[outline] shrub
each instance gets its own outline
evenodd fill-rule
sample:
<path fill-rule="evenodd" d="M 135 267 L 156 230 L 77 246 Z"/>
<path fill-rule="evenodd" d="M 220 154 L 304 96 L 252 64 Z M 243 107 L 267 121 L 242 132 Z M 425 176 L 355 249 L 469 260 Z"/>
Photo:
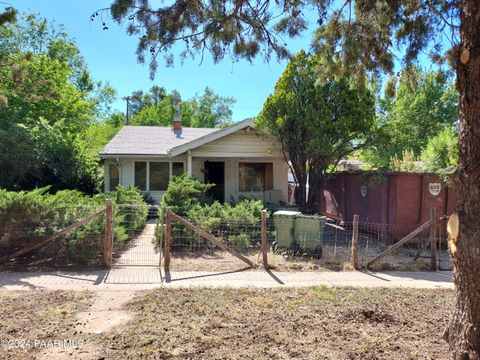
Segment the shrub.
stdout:
<path fill-rule="evenodd" d="M 114 240 L 118 242 L 124 242 L 129 240 L 129 235 L 131 235 L 144 226 L 146 222 L 148 211 L 143 195 L 140 193 L 139 189 L 130 185 L 126 187 L 121 186 L 117 187 L 116 191 L 111 193 L 111 198 L 115 205 L 115 217 L 114 222 L 115 226 L 114 233 Z"/>
<path fill-rule="evenodd" d="M 391 170 L 405 172 L 422 172 L 422 166 L 416 157 L 413 151 L 409 150 L 405 150 L 402 154 L 401 158 L 395 156 L 391 158 Z"/>
<path fill-rule="evenodd" d="M 216 201 L 209 205 L 200 206 L 199 204 L 194 205 L 187 213 L 187 216 L 192 219 L 210 221 L 217 219 L 230 222 L 253 224 L 258 222 L 261 218 L 261 213 L 263 209 L 263 203 L 259 200 L 246 199 L 234 204 L 225 203 L 224 205 Z"/>
<path fill-rule="evenodd" d="M 261 212 L 263 208 L 263 203 L 258 200 L 243 200 L 235 204 L 222 204 L 215 202 L 210 205 L 201 206 L 197 204 L 190 209 L 187 213 L 189 219 L 207 231 L 237 247 L 249 247 L 255 242 L 260 240 L 260 228 Z"/>
<path fill-rule="evenodd" d="M 80 219 L 103 209 L 105 205 L 105 195 L 88 196 L 76 190 L 63 190 L 53 194 L 49 194 L 50 186 L 29 191 L 12 192 L 0 189 L 0 253 L 9 254 L 17 250 L 41 241 L 47 236 L 56 232 L 72 224 Z M 55 240 L 47 246 L 35 251 L 39 256 L 46 255 L 54 257 L 55 262 L 80 264 L 89 262 L 97 259 L 101 253 L 104 230 L 104 217 L 100 217 L 74 230 L 67 235 Z M 145 225 L 147 214 L 147 208 L 139 206 L 127 214 L 122 213 L 119 209 L 119 204 L 125 204 L 144 205 L 143 197 L 138 190 L 132 187 L 119 187 L 112 197 L 115 212 L 114 235 L 117 241 L 125 242 L 134 231 Z"/>
<path fill-rule="evenodd" d="M 193 207 L 197 205 L 203 205 L 212 201 L 206 195 L 206 191 L 211 188 L 214 184 L 205 184 L 200 181 L 185 174 L 180 176 L 174 176 L 170 182 L 167 189 L 162 198 L 162 207 L 170 207 L 171 210 L 179 215 L 184 216 Z"/>
<path fill-rule="evenodd" d="M 231 235 L 228 237 L 228 241 L 234 245 L 236 247 L 243 247 L 243 248 L 251 246 L 252 239 L 251 239 L 250 235 L 243 233 L 236 235 Z"/>

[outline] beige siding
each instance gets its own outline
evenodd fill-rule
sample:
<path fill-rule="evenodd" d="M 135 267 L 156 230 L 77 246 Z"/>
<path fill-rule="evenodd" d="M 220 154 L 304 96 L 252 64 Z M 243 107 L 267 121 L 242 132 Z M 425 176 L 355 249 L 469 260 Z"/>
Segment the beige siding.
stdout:
<path fill-rule="evenodd" d="M 238 162 L 273 162 L 273 191 L 276 195 L 264 194 L 266 198 L 272 197 L 279 198 L 283 201 L 287 201 L 288 191 L 288 169 L 283 157 L 280 145 L 275 139 L 257 136 L 254 129 L 241 130 L 191 150 L 192 162 L 192 176 L 204 182 L 204 164 L 205 160 L 218 161 L 223 161 L 225 165 L 225 201 L 229 202 L 232 198 L 237 199 L 239 195 L 238 172 Z M 185 165 L 185 171 L 187 171 L 187 155 L 182 155 L 174 158 L 119 158 L 118 163 L 120 167 L 120 184 L 126 186 L 130 184 L 134 185 L 134 161 L 183 161 Z M 108 171 L 108 165 L 113 159 L 105 160 L 105 186 L 106 192 L 109 186 Z M 157 202 L 161 202 L 162 191 L 150 192 Z"/>
<path fill-rule="evenodd" d="M 216 140 L 192 150 L 192 156 L 211 157 L 274 157 L 279 158 L 283 157 L 280 144 L 275 139 L 263 137 L 256 134 L 255 130 L 251 129 L 248 131 L 244 129 Z"/>
<path fill-rule="evenodd" d="M 192 161 L 192 177 L 193 177 L 201 181 L 204 181 L 204 175 L 203 171 L 204 165 L 204 161 L 201 159 L 193 158 Z"/>

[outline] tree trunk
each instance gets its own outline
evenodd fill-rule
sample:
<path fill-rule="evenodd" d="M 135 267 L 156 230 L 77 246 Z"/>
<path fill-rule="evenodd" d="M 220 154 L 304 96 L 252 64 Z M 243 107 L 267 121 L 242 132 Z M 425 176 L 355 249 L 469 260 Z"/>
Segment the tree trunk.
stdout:
<path fill-rule="evenodd" d="M 299 210 L 302 212 L 306 212 L 307 198 L 306 186 L 307 184 L 307 178 L 306 174 L 303 174 L 298 177 L 299 184 L 298 182 L 297 198 L 297 202 L 299 206 Z"/>
<path fill-rule="evenodd" d="M 320 200 L 323 193 L 324 183 L 324 170 L 326 166 L 320 163 L 314 162 L 310 162 L 309 167 L 309 174 L 308 181 L 309 185 L 308 194 L 308 198 L 305 211 L 308 214 L 318 214 L 320 210 Z"/>
<path fill-rule="evenodd" d="M 476 0 L 462 0 L 460 4 L 461 8 L 461 42 L 458 52 L 457 75 L 457 87 L 460 94 L 460 102 L 459 117 L 460 121 L 459 140 L 459 162 L 455 181 L 457 194 L 458 234 L 449 231 L 449 246 L 453 263 L 456 298 L 455 308 L 452 313 L 449 325 L 444 335 L 449 344 L 451 358 L 456 359 L 480 359 L 480 2 Z"/>

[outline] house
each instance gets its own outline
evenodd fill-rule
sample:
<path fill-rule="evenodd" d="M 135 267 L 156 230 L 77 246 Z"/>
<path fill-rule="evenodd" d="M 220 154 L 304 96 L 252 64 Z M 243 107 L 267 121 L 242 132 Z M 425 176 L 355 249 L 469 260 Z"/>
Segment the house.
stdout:
<path fill-rule="evenodd" d="M 265 203 L 278 204 L 288 201 L 288 165 L 285 161 L 280 143 L 274 138 L 260 136 L 255 129 L 252 119 L 248 119 L 225 128 L 182 128 L 181 122 L 177 116 L 172 127 L 146 126 L 124 126 L 100 152 L 100 157 L 104 159 L 105 177 L 105 192 L 113 191 L 119 184 L 124 186 L 133 185 L 148 193 L 159 203 L 171 177 L 185 173 L 202 181 L 215 184 L 208 195 L 221 202 L 236 201 L 244 197 L 262 199 Z"/>

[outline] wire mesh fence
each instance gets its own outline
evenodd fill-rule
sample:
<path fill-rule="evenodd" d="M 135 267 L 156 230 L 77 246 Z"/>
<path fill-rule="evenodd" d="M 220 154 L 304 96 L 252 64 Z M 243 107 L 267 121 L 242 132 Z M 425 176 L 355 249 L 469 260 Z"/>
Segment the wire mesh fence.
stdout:
<path fill-rule="evenodd" d="M 282 271 L 317 270 L 335 271 L 352 269 L 352 242 L 354 227 L 352 221 L 339 224 L 328 222 L 319 227 L 316 235 L 308 235 L 300 230 L 296 230 L 290 220 L 268 218 L 266 222 L 267 254 L 269 268 Z M 173 222 L 171 232 L 171 268 L 177 270 L 202 270 L 211 271 L 230 270 L 247 265 L 241 260 L 181 224 Z M 262 266 L 261 248 L 262 228 L 261 220 L 244 222 L 213 218 L 203 219 L 189 218 L 189 222 L 210 234 L 231 249 L 246 257 L 255 264 Z M 399 225 L 367 223 L 358 223 L 358 262 L 361 267 L 389 248 L 406 235 L 416 229 L 419 225 Z M 429 270 L 431 266 L 430 241 L 430 231 L 427 229 L 371 266 L 372 270 L 400 270 L 404 271 Z M 437 268 L 444 270 L 451 269 L 449 258 L 442 232 L 438 231 L 438 251 Z M 165 229 L 161 227 L 163 235 Z"/>
<path fill-rule="evenodd" d="M 271 267 L 283 269 L 330 270 L 341 270 L 352 269 L 352 243 L 354 228 L 353 222 L 345 222 L 338 224 L 331 222 L 326 222 L 325 226 L 316 243 L 305 246 L 295 236 L 294 230 L 290 246 L 279 246 L 279 238 L 278 233 L 282 225 L 270 220 L 268 224 L 268 234 L 270 247 L 269 260 Z M 391 247 L 395 243 L 416 229 L 419 225 L 374 224 L 376 223 L 359 222 L 358 227 L 358 263 L 360 267 L 365 267 L 368 262 Z M 430 232 L 426 230 L 403 245 L 394 250 L 377 262 L 368 267 L 373 270 L 394 270 L 407 271 L 430 270 L 431 266 L 430 239 Z M 451 269 L 450 259 L 446 246 L 446 240 L 442 237 L 438 237 L 438 251 L 437 268 L 444 270 Z M 322 250 L 314 250 L 318 247 Z"/>
<path fill-rule="evenodd" d="M 248 266 L 240 257 L 244 258 L 256 265 L 262 267 L 262 222 L 260 217 L 249 216 L 243 221 L 212 216 L 187 219 L 190 224 L 213 237 L 221 246 L 175 220 L 171 224 L 171 269 L 190 271 L 224 271 L 237 270 Z M 335 223 L 330 221 L 321 224 L 308 234 L 290 221 L 269 216 L 264 224 L 266 241 L 268 268 L 284 271 L 319 270 L 333 271 L 352 269 L 352 241 L 355 226 L 352 222 Z M 113 204 L 113 266 L 157 266 L 161 265 L 166 235 L 165 210 L 157 206 L 147 205 Z M 26 253 L 0 265 L 0 269 L 37 269 L 48 267 L 81 265 L 86 266 L 98 266 L 103 264 L 103 246 L 105 230 L 105 215 L 101 216 L 35 250 Z M 8 218 L 0 218 L 0 258 L 39 243 L 50 236 L 84 218 L 104 209 L 102 204 L 92 206 L 77 206 L 59 207 L 28 214 L 13 214 Z M 360 266 L 366 264 L 415 229 L 419 225 L 399 225 L 358 222 L 358 257 Z M 431 266 L 431 231 L 427 229 L 413 239 L 394 250 L 370 267 L 375 270 L 429 270 Z M 445 223 L 439 222 L 437 233 L 437 268 L 443 270 L 452 269 L 446 244 Z"/>
<path fill-rule="evenodd" d="M 374 270 L 403 270 L 401 271 L 431 270 L 432 266 L 431 243 L 431 230 L 430 227 L 399 247 L 391 251 L 378 261 L 368 267 Z M 359 258 L 361 264 L 366 264 L 377 256 L 385 251 L 398 241 L 418 228 L 418 225 L 377 224 L 367 223 L 361 223 L 359 226 Z M 436 239 L 438 250 L 436 268 L 446 270 L 451 268 L 448 252 L 445 245 L 447 240 L 440 236 Z"/>
<path fill-rule="evenodd" d="M 38 248 L 34 248 L 53 235 L 83 219 L 103 210 L 102 206 L 69 205 L 64 207 L 54 206 L 48 208 L 32 209 L 10 213 L 0 219 L 0 257 L 9 257 L 14 254 L 30 248 L 34 249 L 7 260 L 0 265 L 1 270 L 16 269 L 34 269 L 48 267 L 82 265 L 100 265 L 102 261 L 102 243 L 105 219 L 102 214 L 96 218 L 64 235 L 57 237 Z"/>
<path fill-rule="evenodd" d="M 216 218 L 203 219 L 201 218 L 187 218 L 186 220 L 195 227 L 207 233 L 223 244 L 223 249 L 211 241 L 200 235 L 191 229 L 175 221 L 172 222 L 171 231 L 171 269 L 178 270 L 214 271 L 231 270 L 237 268 L 242 268 L 248 266 L 245 262 L 238 258 L 234 253 L 240 254 L 255 264 L 259 263 L 261 240 L 261 221 L 229 221 L 224 219 Z"/>

